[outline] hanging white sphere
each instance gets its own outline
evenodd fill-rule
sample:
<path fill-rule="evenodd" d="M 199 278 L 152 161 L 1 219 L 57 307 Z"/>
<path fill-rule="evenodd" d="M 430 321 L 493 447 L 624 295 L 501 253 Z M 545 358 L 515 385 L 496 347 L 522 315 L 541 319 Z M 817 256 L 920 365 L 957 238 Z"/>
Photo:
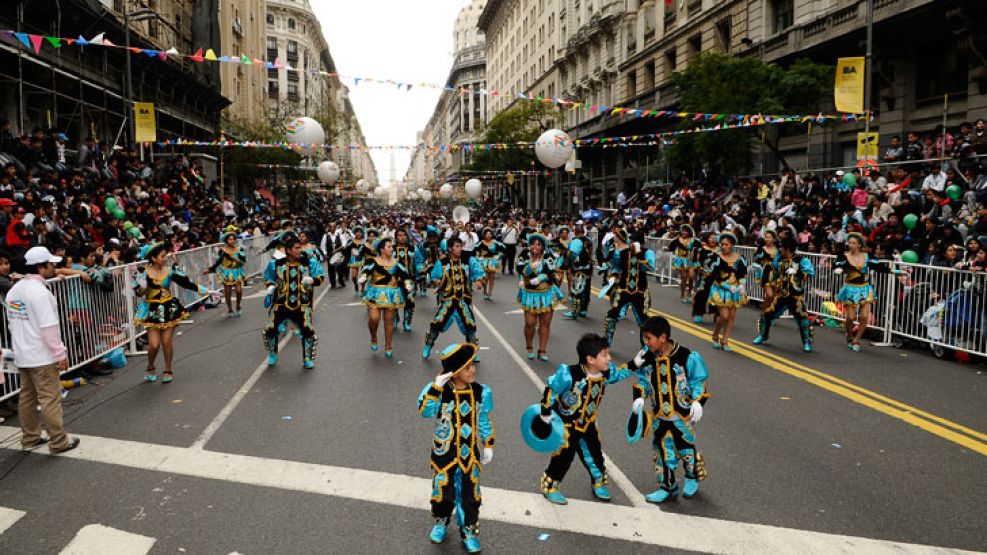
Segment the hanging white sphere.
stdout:
<path fill-rule="evenodd" d="M 451 198 L 453 194 L 454 190 L 454 186 L 450 183 L 446 183 L 441 186 L 439 190 L 439 195 L 443 198 Z"/>
<path fill-rule="evenodd" d="M 382 186 L 378 186 L 374 189 L 373 194 L 374 198 L 383 198 L 385 193 L 385 188 Z"/>
<path fill-rule="evenodd" d="M 417 201 L 419 198 L 419 194 L 413 191 L 409 193 L 408 193 L 407 197 L 409 201 Z"/>
<path fill-rule="evenodd" d="M 424 191 L 425 193 L 425 189 L 423 187 L 419 187 L 416 191 L 419 196 L 421 196 Z"/>
<path fill-rule="evenodd" d="M 420 195 L 423 201 L 428 202 L 432 199 L 432 195 L 431 191 L 427 190 L 424 190 Z"/>
<path fill-rule="evenodd" d="M 480 180 L 475 178 L 472 178 L 465 183 L 465 191 L 467 195 L 471 198 L 477 198 L 481 196 L 482 190 L 482 184 Z"/>
<path fill-rule="evenodd" d="M 370 184 L 364 179 L 359 179 L 356 184 L 356 188 L 359 193 L 367 193 L 370 189 Z"/>
<path fill-rule="evenodd" d="M 317 148 L 321 147 L 325 141 L 325 133 L 321 125 L 314 119 L 307 117 L 299 117 L 291 121 L 287 126 L 285 141 L 290 144 L 292 149 L 301 156 L 310 156 L 316 152 Z"/>
<path fill-rule="evenodd" d="M 566 133 L 557 129 L 551 129 L 542 134 L 535 143 L 535 152 L 536 156 L 541 163 L 549 168 L 555 169 L 563 166 L 572 153 L 574 148 L 572 141 Z"/>
<path fill-rule="evenodd" d="M 340 176 L 340 170 L 337 164 L 331 161 L 323 161 L 318 165 L 317 173 L 320 180 L 324 183 L 330 185 L 334 185 Z"/>

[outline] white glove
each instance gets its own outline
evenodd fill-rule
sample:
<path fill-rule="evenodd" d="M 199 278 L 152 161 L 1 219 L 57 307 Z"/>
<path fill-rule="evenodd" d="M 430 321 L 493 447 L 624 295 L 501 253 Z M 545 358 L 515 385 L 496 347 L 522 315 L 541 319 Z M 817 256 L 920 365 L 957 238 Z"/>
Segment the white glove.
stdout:
<path fill-rule="evenodd" d="M 741 290 L 740 289 L 738 285 L 731 285 L 730 288 L 729 288 L 732 293 L 737 293 Z"/>
<path fill-rule="evenodd" d="M 437 376 L 434 381 L 435 386 L 440 389 L 444 387 L 448 383 L 452 376 L 452 373 L 445 373 Z"/>
<path fill-rule="evenodd" d="M 641 246 L 639 242 L 634 242 L 632 245 L 635 253 L 637 253 L 641 252 Z"/>
<path fill-rule="evenodd" d="M 533 286 L 538 286 L 541 282 L 540 278 L 536 277 L 529 280 L 529 284 Z"/>
<path fill-rule="evenodd" d="M 138 285 L 141 289 L 146 289 L 148 284 L 146 274 L 141 274 L 136 280 L 136 281 Z"/>
<path fill-rule="evenodd" d="M 304 276 L 301 281 L 302 284 L 307 285 L 311 285 L 314 283 L 314 279 L 310 276 Z"/>
<path fill-rule="evenodd" d="M 641 367 L 645 362 L 645 357 L 649 349 L 647 347 L 643 347 L 634 357 L 633 361 L 636 366 Z"/>
<path fill-rule="evenodd" d="M 523 279 L 521 280 L 519 280 L 518 284 L 519 288 L 524 288 L 524 284 L 525 286 Z"/>
<path fill-rule="evenodd" d="M 361 274 L 357 280 L 358 284 L 364 284 L 368 279 L 367 275 L 365 274 Z"/>
<path fill-rule="evenodd" d="M 694 401 L 691 406 L 689 417 L 690 421 L 694 424 L 698 423 L 701 419 L 703 414 L 703 410 L 702 406 L 699 401 Z"/>
<path fill-rule="evenodd" d="M 414 282 L 411 280 L 405 280 L 404 285 L 406 291 L 410 293 L 414 290 Z"/>
<path fill-rule="evenodd" d="M 833 273 L 836 275 L 844 274 L 843 273 L 843 269 L 841 268 L 836 268 Z"/>
<path fill-rule="evenodd" d="M 645 400 L 642 396 L 641 398 L 635 399 L 632 405 L 632 412 L 641 412 L 643 408 Z"/>
<path fill-rule="evenodd" d="M 793 267 L 789 267 L 786 272 L 789 275 L 793 275 L 797 274 L 798 270 L 796 267 L 792 266 Z"/>
<path fill-rule="evenodd" d="M 553 418 L 552 414 L 548 414 L 550 415 L 540 415 L 540 418 L 544 423 L 549 424 L 551 423 Z"/>
<path fill-rule="evenodd" d="M 267 289 L 266 291 L 266 295 L 272 295 L 274 294 L 276 290 L 276 286 L 275 285 L 270 285 Z"/>
<path fill-rule="evenodd" d="M 617 282 L 615 277 L 611 277 L 608 279 L 608 283 L 612 284 Z"/>
<path fill-rule="evenodd" d="M 483 453 L 481 459 L 481 465 L 487 465 L 492 461 L 493 457 L 493 448 L 488 447 L 483 449 Z"/>

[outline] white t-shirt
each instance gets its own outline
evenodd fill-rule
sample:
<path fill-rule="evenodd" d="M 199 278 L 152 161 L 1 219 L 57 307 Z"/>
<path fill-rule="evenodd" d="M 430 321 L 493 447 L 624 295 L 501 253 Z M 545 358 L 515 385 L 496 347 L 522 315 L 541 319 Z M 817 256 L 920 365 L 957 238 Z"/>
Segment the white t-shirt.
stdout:
<path fill-rule="evenodd" d="M 31 368 L 53 364 L 58 362 L 44 342 L 40 329 L 59 325 L 56 299 L 42 280 L 29 276 L 20 280 L 11 288 L 6 297 L 7 308 L 6 312 L 12 345 L 15 355 L 15 366 L 22 368 Z"/>

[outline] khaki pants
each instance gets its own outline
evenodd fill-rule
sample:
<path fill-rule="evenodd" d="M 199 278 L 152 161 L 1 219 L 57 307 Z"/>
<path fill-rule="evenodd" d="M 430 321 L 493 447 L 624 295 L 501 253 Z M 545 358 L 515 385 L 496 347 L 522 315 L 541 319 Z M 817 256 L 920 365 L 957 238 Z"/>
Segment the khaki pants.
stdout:
<path fill-rule="evenodd" d="M 61 402 L 59 373 L 55 364 L 31 368 L 20 368 L 21 386 L 18 417 L 22 428 L 22 447 L 27 448 L 34 446 L 40 438 L 41 430 L 37 407 L 40 403 L 42 417 L 50 439 L 49 450 L 54 453 L 63 450 L 68 446 L 69 439 L 63 428 L 63 418 Z"/>

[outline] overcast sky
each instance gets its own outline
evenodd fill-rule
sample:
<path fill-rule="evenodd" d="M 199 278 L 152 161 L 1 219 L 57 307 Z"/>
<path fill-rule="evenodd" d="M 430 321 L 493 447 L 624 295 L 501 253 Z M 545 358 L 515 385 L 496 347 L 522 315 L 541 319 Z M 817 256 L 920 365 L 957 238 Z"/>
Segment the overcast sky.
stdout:
<path fill-rule="evenodd" d="M 444 84 L 452 64 L 453 26 L 460 9 L 469 4 L 468 0 L 309 0 L 320 22 L 337 68 L 340 74 L 417 83 L 422 82 Z M 415 87 L 408 92 L 386 85 L 361 83 L 357 86 L 345 81 L 350 90 L 350 97 L 369 145 L 410 145 L 415 143 L 415 136 L 428 122 L 439 96 L 438 90 Z M 381 183 L 387 183 L 390 177 L 390 152 L 385 151 L 371 151 Z M 396 178 L 400 181 L 404 176 L 411 157 L 410 151 L 395 151 Z"/>

